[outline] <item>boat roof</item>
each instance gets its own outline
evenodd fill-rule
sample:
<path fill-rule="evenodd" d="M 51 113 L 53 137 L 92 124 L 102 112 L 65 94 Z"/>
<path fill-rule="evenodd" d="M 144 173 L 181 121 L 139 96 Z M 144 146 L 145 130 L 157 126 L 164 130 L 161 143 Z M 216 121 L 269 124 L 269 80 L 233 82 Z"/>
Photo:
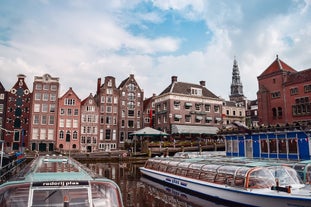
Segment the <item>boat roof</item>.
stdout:
<path fill-rule="evenodd" d="M 38 157 L 19 174 L 14 178 L 19 181 L 23 180 L 27 182 L 55 181 L 55 180 L 59 181 L 66 180 L 92 180 L 98 176 L 93 172 L 80 163 L 69 157 L 64 157 L 60 155 L 58 156 L 42 156 Z"/>

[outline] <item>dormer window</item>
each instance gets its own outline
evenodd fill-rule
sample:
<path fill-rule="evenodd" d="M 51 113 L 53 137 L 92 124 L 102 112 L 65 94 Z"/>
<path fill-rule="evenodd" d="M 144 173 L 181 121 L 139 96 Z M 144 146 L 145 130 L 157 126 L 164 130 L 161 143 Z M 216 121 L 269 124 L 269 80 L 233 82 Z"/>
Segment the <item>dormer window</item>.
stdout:
<path fill-rule="evenodd" d="M 191 95 L 200 96 L 202 96 L 202 89 L 198 88 L 191 88 Z"/>

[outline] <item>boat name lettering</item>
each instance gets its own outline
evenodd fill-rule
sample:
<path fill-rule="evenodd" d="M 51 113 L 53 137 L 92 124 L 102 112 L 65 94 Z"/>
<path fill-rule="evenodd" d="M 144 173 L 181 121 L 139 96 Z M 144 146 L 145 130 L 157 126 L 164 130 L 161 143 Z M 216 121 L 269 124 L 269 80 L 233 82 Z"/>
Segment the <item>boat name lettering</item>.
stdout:
<path fill-rule="evenodd" d="M 172 183 L 175 184 L 176 184 L 180 185 L 180 181 L 176 179 L 172 179 Z"/>
<path fill-rule="evenodd" d="M 86 185 L 88 184 L 87 181 L 50 181 L 48 182 L 37 182 L 32 185 L 35 186 L 73 186 L 82 185 Z"/>

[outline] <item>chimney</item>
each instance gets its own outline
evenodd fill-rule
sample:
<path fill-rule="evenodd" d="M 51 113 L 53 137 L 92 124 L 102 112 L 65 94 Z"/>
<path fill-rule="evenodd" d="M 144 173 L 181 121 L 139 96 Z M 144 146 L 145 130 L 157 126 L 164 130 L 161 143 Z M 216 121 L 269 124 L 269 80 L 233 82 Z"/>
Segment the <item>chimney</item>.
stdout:
<path fill-rule="evenodd" d="M 101 78 L 98 78 L 97 85 L 97 94 L 101 93 L 100 92 L 101 82 Z"/>
<path fill-rule="evenodd" d="M 201 80 L 203 81 L 200 81 L 200 85 L 204 87 L 205 87 L 205 81 Z"/>
<path fill-rule="evenodd" d="M 172 83 L 177 82 L 177 76 L 172 76 L 171 79 Z"/>

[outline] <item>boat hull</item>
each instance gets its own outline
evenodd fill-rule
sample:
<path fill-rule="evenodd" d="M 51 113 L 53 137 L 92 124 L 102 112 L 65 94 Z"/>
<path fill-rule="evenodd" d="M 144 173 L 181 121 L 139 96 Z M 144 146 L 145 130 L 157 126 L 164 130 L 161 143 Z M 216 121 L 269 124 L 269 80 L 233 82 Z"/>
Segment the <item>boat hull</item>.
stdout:
<path fill-rule="evenodd" d="M 221 185 L 188 178 L 181 176 L 174 175 L 149 169 L 142 167 L 140 169 L 142 174 L 168 184 L 176 186 L 186 190 L 223 200 L 231 202 L 238 203 L 243 205 L 256 206 L 261 206 L 288 207 L 298 206 L 311 207 L 311 198 L 300 198 L 290 194 L 284 192 L 272 191 L 268 188 L 262 189 L 249 189 L 233 187 L 226 185 Z"/>

